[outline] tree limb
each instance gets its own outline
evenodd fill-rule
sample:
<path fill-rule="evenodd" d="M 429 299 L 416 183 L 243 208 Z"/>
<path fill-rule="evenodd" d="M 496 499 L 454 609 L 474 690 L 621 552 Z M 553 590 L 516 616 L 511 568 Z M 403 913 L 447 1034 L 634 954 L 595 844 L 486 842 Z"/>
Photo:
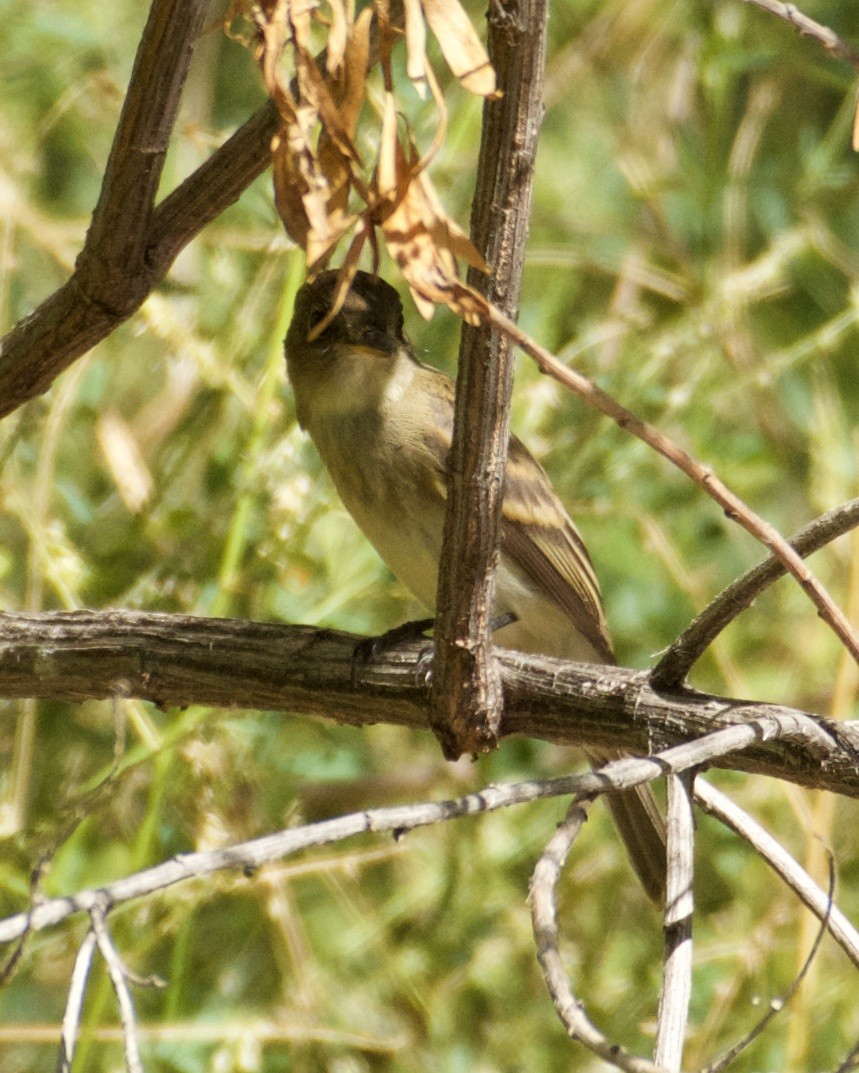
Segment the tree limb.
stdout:
<path fill-rule="evenodd" d="M 157 278 L 148 262 L 153 205 L 190 60 L 209 0 L 154 0 L 138 49 L 128 91 L 114 138 L 96 208 L 72 277 L 0 341 L 0 417 L 10 412 L 26 400 L 46 390 L 56 376 L 140 307 Z"/>
<path fill-rule="evenodd" d="M 381 722 L 418 729 L 428 728 L 428 697 L 415 672 L 426 642 L 403 643 L 364 666 L 353 659 L 357 636 L 302 626 L 124 611 L 0 614 L 0 697 L 34 696 L 74 701 L 123 695 L 150 700 L 163 707 L 198 704 L 288 711 L 362 727 Z M 572 663 L 497 649 L 506 703 L 499 736 L 529 736 L 568 745 L 612 748 L 647 754 L 667 744 L 690 741 L 720 728 L 741 728 L 752 721 L 757 744 L 718 760 L 718 766 L 766 775 L 859 798 L 859 728 L 785 707 L 710 696 L 692 691 L 659 694 L 649 685 L 647 671 Z"/>
<path fill-rule="evenodd" d="M 476 327 L 462 324 L 443 549 L 439 572 L 431 719 L 447 757 L 485 750 L 495 744 L 503 697 L 492 655 L 492 617 L 500 513 L 509 430 L 509 413 L 513 379 L 514 348 L 510 340 L 486 322 Z M 530 214 L 537 142 L 543 111 L 542 93 L 545 63 L 547 0 L 498 0 L 489 10 L 489 52 L 503 96 L 484 102 L 481 142 L 471 222 L 471 240 L 491 268 L 488 275 L 470 268 L 468 282 L 515 320 L 517 316 Z"/>

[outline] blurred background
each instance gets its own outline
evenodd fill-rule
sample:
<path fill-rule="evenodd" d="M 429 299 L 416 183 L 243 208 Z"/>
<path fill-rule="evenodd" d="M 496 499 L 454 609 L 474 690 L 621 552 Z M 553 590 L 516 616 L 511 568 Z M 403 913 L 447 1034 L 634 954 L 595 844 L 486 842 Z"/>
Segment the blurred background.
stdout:
<path fill-rule="evenodd" d="M 787 533 L 858 492 L 859 161 L 849 148 L 856 89 L 853 71 L 784 24 L 736 0 L 586 0 L 552 6 L 544 120 L 520 322 L 530 333 L 709 464 L 757 511 Z M 6 609 L 135 608 L 318 624 L 371 634 L 420 613 L 346 515 L 293 413 L 281 347 L 304 262 L 282 233 L 267 174 L 196 240 L 136 316 L 0 426 L 0 606 Z M 600 1068 L 564 1037 L 537 970 L 525 894 L 532 865 L 564 812 L 561 801 L 414 833 L 400 843 L 368 838 L 285 862 L 249 878 L 226 874 L 119 909 L 110 924 L 127 965 L 165 978 L 167 989 L 135 991 L 147 1071 L 542 1073 Z M 33 868 L 45 861 L 40 890 L 57 895 L 116 878 L 186 850 L 205 849 L 360 807 L 458 794 L 490 781 L 559 774 L 582 764 L 581 756 L 537 742 L 511 741 L 477 763 L 444 764 L 433 738 L 380 726 L 362 732 L 279 712 L 157 709 L 137 701 L 77 704 L 0 702 L 0 913 L 27 906 Z M 142 0 L 44 0 L 24 5 L 0 2 L 0 330 L 6 331 L 66 279 L 81 248 L 148 7 Z M 764 555 L 704 494 L 641 445 L 518 360 L 513 426 L 548 469 L 592 549 L 620 662 L 643 668 L 725 584 Z M 703 816 L 698 827 L 695 994 L 684 1068 L 694 1068 L 736 1040 L 797 974 L 817 931 L 807 915 L 737 840 Z M 562 924 L 573 985 L 608 1036 L 644 1053 L 651 1045 L 659 982 L 662 923 L 637 886 L 603 809 L 595 809 L 563 879 Z M 696 687 L 851 718 L 857 705 L 857 673 L 797 587 L 783 580 L 723 635 L 693 673 Z M 827 939 L 798 996 L 734 1069 L 834 1069 L 859 1035 L 856 971 Z M 827 885 L 826 846 L 835 852 L 839 906 L 859 921 L 858 806 L 763 779 L 713 775 Z M 7 1073 L 51 1067 L 82 919 L 31 937 L 15 979 L 0 991 L 0 1066 Z M 215 27 L 199 42 L 162 187 L 170 190 L 264 101 L 250 54 Z M 440 63 L 451 128 L 431 175 L 450 213 L 467 227 L 481 111 Z M 102 966 L 95 965 L 75 1070 L 114 1071 L 124 1063 L 115 1002 Z M 859 618 L 859 539 L 846 538 L 814 559 L 814 568 L 855 621 Z M 444 310 L 424 324 L 406 298 L 408 328 L 419 356 L 453 371 L 459 324 Z M 849 0 L 809 0 L 803 10 L 859 43 L 859 8 Z M 431 105 L 401 94 L 420 144 L 429 144 L 437 121 Z M 482 33 L 483 9 L 468 7 Z"/>

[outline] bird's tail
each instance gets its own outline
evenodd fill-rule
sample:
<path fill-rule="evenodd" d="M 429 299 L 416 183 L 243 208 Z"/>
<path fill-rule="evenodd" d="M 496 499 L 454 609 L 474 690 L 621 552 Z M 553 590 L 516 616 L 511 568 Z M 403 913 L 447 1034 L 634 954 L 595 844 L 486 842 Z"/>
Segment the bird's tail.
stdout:
<path fill-rule="evenodd" d="M 667 865 L 665 823 L 649 785 L 643 785 L 630 790 L 607 795 L 607 801 L 633 867 L 649 897 L 659 904 L 664 904 Z M 593 763 L 599 765 L 620 757 L 621 753 L 595 753 L 589 750 L 589 754 Z"/>

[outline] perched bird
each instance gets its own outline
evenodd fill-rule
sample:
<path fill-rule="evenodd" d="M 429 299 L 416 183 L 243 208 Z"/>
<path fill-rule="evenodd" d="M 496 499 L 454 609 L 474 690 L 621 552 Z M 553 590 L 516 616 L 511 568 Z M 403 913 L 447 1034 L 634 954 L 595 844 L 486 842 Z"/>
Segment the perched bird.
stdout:
<path fill-rule="evenodd" d="M 358 271 L 340 311 L 315 340 L 307 337 L 331 310 L 338 273 L 329 270 L 303 286 L 297 296 L 286 340 L 287 365 L 300 426 L 310 435 L 347 510 L 399 580 L 430 610 L 435 604 L 446 495 L 446 462 L 451 443 L 454 406 L 454 382 L 442 372 L 418 361 L 405 333 L 402 304 L 396 291 L 380 277 Z M 553 489 L 546 473 L 517 438 L 511 436 L 505 475 L 494 615 L 514 614 L 516 620 L 495 632 L 499 644 L 522 651 L 593 663 L 614 663 L 596 576 L 582 538 Z M 608 797 L 611 809 L 634 866 L 648 894 L 657 901 L 663 898 L 666 866 L 664 824 L 648 786 Z M 591 758 L 602 763 L 609 757 L 596 754 Z"/>

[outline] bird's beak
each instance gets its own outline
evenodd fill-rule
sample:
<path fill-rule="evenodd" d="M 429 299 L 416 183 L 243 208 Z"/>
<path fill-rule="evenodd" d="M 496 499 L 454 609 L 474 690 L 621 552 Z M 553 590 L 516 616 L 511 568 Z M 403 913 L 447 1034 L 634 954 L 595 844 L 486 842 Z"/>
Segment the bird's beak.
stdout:
<path fill-rule="evenodd" d="M 360 342 L 353 343 L 353 349 L 375 356 L 383 355 L 387 356 L 396 352 L 401 344 L 395 337 L 387 332 L 379 330 L 368 330 L 362 336 Z"/>

